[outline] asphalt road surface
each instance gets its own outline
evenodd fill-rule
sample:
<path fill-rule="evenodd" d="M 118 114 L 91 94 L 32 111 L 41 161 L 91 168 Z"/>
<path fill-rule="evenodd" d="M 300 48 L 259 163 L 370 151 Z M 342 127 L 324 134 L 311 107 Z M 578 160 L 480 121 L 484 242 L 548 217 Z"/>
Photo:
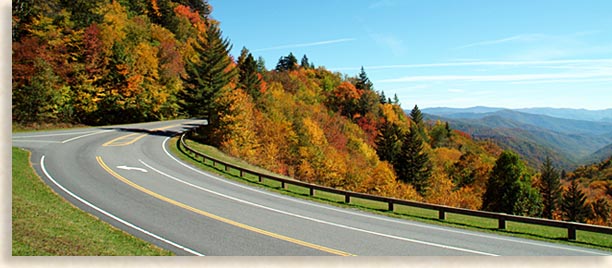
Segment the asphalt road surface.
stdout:
<path fill-rule="evenodd" d="M 181 161 L 169 153 L 169 140 L 172 135 L 206 122 L 199 120 L 175 120 L 170 121 L 114 126 L 13 134 L 12 138 L 13 146 L 25 148 L 32 152 L 31 162 L 37 172 L 52 189 L 80 208 L 117 227 L 179 255 L 272 256 L 366 255 L 371 256 L 495 256 L 500 255 L 523 256 L 589 255 L 593 256 L 610 255 L 610 252 L 476 232 L 403 220 L 301 200 L 226 180 L 215 175 L 200 171 Z"/>

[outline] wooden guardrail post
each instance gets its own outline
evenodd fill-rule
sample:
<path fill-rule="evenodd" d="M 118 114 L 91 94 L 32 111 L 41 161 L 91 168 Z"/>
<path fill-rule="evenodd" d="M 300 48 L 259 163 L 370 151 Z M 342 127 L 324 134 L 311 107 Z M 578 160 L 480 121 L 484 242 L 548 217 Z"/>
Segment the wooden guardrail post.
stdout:
<path fill-rule="evenodd" d="M 394 211 L 394 203 L 391 201 L 389 201 L 388 204 L 388 210 L 392 212 Z"/>
<path fill-rule="evenodd" d="M 506 228 L 506 220 L 504 216 L 503 215 L 500 215 L 499 219 L 498 217 L 498 229 L 505 230 Z"/>
<path fill-rule="evenodd" d="M 309 194 L 310 196 L 314 196 L 315 194 L 315 189 L 311 187 L 309 189 Z"/>
<path fill-rule="evenodd" d="M 576 238 L 576 228 L 573 226 L 569 226 L 568 229 L 568 240 L 576 240 L 577 236 Z"/>
<path fill-rule="evenodd" d="M 351 200 L 351 196 L 347 193 L 345 195 L 345 203 L 349 204 Z"/>
<path fill-rule="evenodd" d="M 285 181 L 281 181 L 281 187 L 282 189 L 286 189 L 286 185 Z"/>
<path fill-rule="evenodd" d="M 438 216 L 439 220 L 445 220 L 445 210 L 441 208 L 438 211 Z"/>

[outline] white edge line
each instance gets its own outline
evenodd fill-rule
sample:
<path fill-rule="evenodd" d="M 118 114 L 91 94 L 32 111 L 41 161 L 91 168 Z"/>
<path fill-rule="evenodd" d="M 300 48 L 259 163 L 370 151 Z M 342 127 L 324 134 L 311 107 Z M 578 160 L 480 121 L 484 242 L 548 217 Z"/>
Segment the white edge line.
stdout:
<path fill-rule="evenodd" d="M 47 171 L 44 164 L 45 156 L 46 155 L 42 155 L 40 162 L 42 171 L 46 175 L 48 179 L 63 191 L 65 192 L 82 203 L 107 216 L 121 223 L 141 232 L 154 238 L 162 241 L 175 247 L 183 250 L 195 255 L 200 256 L 205 256 L 198 252 L 173 242 L 143 229 L 120 218 L 114 215 L 99 208 L 66 189 L 56 181 L 52 177 Z"/>
<path fill-rule="evenodd" d="M 28 142 L 49 143 L 62 143 L 58 141 L 42 140 L 35 140 L 19 139 L 13 139 L 12 142 Z"/>
<path fill-rule="evenodd" d="M 232 200 L 241 203 L 267 210 L 286 215 L 318 223 L 337 227 L 350 230 L 398 240 L 440 248 L 489 256 L 498 256 L 498 255 L 490 253 L 440 244 L 407 238 L 398 236 L 380 233 L 346 225 L 326 221 L 305 216 L 284 211 L 272 208 L 241 199 L 230 196 L 204 188 L 182 180 L 160 171 L 149 165 L 139 159 L 142 164 L 154 171 L 175 181 L 206 192 Z"/>
<path fill-rule="evenodd" d="M 13 139 L 26 138 L 48 137 L 57 136 L 64 136 L 77 134 L 88 133 L 96 132 L 99 130 L 92 130 L 90 131 L 74 132 L 58 133 L 48 134 L 34 135 L 18 136 L 14 136 L 12 137 Z"/>
<path fill-rule="evenodd" d="M 75 137 L 62 141 L 63 144 L 69 142 L 85 137 L 97 134 L 108 132 L 115 131 L 113 130 L 101 130 L 103 131 L 99 131 Z"/>
<path fill-rule="evenodd" d="M 374 219 L 401 224 L 436 230 L 461 234 L 484 238 L 531 245 L 566 250 L 606 256 L 610 255 L 595 251 L 585 250 L 572 247 L 565 247 L 552 244 L 541 243 L 503 237 L 504 236 L 494 236 L 472 232 L 468 232 L 433 226 L 386 218 L 375 215 L 369 215 L 320 205 L 293 198 L 289 198 L 266 192 L 212 176 L 211 175 L 184 163 L 170 154 L 164 146 L 171 137 L 167 137 L 162 144 L 162 148 L 168 157 L 185 167 L 200 174 L 207 176 L 218 181 L 223 182 L 238 187 L 284 200 L 295 202 L 342 213 Z"/>

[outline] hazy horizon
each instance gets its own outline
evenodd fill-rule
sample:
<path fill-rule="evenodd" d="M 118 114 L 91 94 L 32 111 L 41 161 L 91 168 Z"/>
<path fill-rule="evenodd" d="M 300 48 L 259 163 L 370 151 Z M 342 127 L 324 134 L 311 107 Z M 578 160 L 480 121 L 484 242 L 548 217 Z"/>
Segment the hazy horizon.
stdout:
<path fill-rule="evenodd" d="M 363 0 L 350 2 L 337 0 L 316 1 L 253 1 L 209 0 L 213 7 L 212 17 L 220 21 L 223 32 L 233 45 L 232 53 L 236 58 L 243 47 L 247 47 L 256 58 L 260 56 L 265 59 L 267 68 L 273 69 L 281 56 L 285 56 L 292 52 L 299 60 L 305 54 L 316 65 L 351 76 L 357 75 L 362 65 L 374 84 L 375 89 L 384 91 L 387 97 L 397 94 L 403 107 L 460 107 L 483 106 L 516 108 L 523 107 L 563 107 L 595 110 L 611 108 L 612 92 L 612 18 L 607 11 L 612 10 L 612 1 L 532 1 L 522 0 L 507 2 L 478 0 L 448 1 Z"/>

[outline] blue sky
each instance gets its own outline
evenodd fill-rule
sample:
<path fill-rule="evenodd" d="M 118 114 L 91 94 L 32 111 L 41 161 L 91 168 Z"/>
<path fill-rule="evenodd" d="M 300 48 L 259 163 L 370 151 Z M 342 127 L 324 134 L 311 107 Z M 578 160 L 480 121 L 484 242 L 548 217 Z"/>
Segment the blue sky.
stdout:
<path fill-rule="evenodd" d="M 577 1 L 555 0 L 521 1 L 449 0 L 445 1 L 375 0 L 244 1 L 234 0 L 210 0 L 213 10 L 212 17 L 220 21 L 224 36 L 228 37 L 233 45 L 232 54 L 237 56 L 244 45 L 257 57 L 262 56 L 268 68 L 274 68 L 279 58 L 292 52 L 299 59 L 305 54 L 316 65 L 351 76 L 355 76 L 363 65 L 376 90 L 383 90 L 388 97 L 397 94 L 404 108 L 408 109 L 417 104 L 421 107 L 456 107 L 489 106 L 513 108 L 538 107 L 558 107 L 596 109 L 612 108 L 612 15 L 612 1 Z"/>

